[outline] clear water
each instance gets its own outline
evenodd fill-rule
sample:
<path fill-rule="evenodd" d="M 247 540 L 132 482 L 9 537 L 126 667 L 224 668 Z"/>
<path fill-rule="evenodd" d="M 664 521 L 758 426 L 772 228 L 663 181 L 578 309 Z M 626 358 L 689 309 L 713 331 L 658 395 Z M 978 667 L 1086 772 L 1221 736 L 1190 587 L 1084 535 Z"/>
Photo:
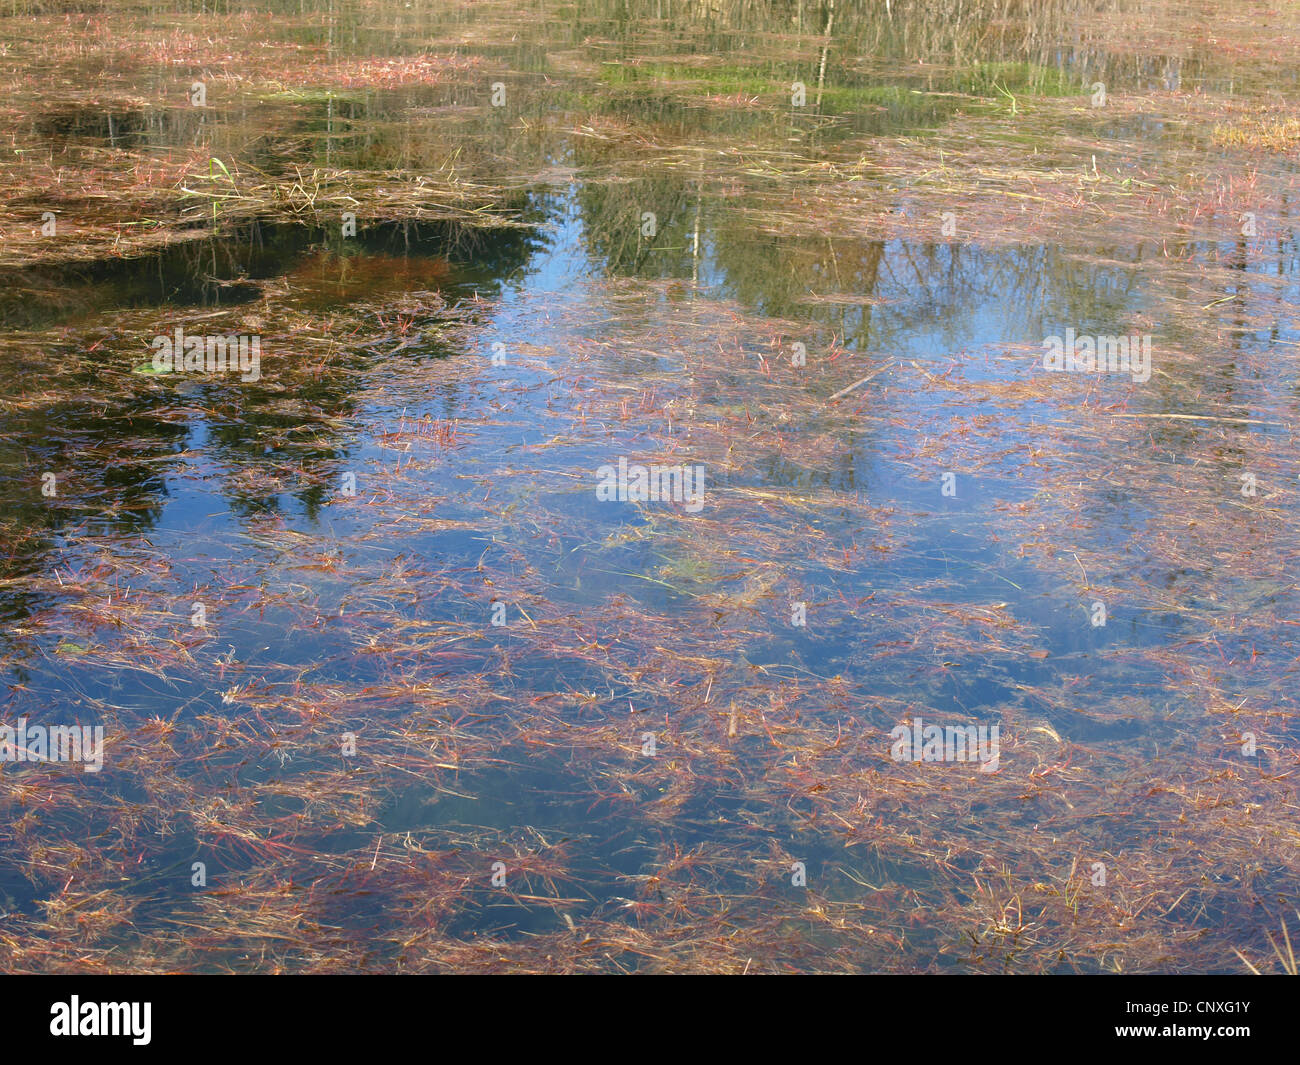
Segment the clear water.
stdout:
<path fill-rule="evenodd" d="M 844 15 L 818 115 L 758 103 L 725 107 L 664 87 L 695 63 L 730 55 L 741 72 L 718 79 L 721 96 L 785 83 L 788 21 L 738 14 L 705 30 L 673 3 L 660 19 L 610 3 L 524 11 L 512 37 L 505 8 L 403 9 L 376 25 L 339 5 L 300 33 L 336 56 L 403 56 L 453 38 L 479 65 L 438 86 L 222 99 L 204 112 L 147 106 L 115 111 L 55 102 L 14 122 L 25 143 L 147 152 L 192 145 L 254 168 L 395 166 L 421 136 L 464 150 L 466 170 L 512 188 L 527 228 L 467 237 L 431 222 L 366 223 L 355 240 L 318 225 L 242 224 L 150 257 L 15 267 L 5 287 L 1 473 L 17 537 L 1 565 L 6 719 L 107 725 L 105 770 L 8 765 L 0 905 L 27 935 L 73 949 L 55 899 L 72 890 L 130 907 L 130 922 L 82 930 L 85 951 L 143 966 L 151 948 L 185 968 L 458 966 L 446 943 L 569 944 L 590 967 L 991 968 L 1235 968 L 1232 948 L 1259 944 L 1295 893 L 1294 830 L 1243 865 L 1258 809 L 1283 817 L 1282 767 L 1237 757 L 1235 730 L 1250 726 L 1275 755 L 1297 742 L 1288 650 L 1297 603 L 1293 564 L 1296 242 L 1290 207 L 1273 219 L 1272 240 L 1187 239 L 1174 261 L 1239 270 L 1218 336 L 1172 314 L 1171 275 L 1155 242 L 1089 246 L 1027 228 L 1024 242 L 863 234 L 855 223 L 822 234 L 761 224 L 757 208 L 816 192 L 816 164 L 868 156 L 882 138 L 940 133 L 959 109 L 996 109 L 999 97 L 954 103 L 996 64 L 1028 64 L 1017 93 L 1059 95 L 1105 79 L 1113 92 L 1248 92 L 1252 74 L 1222 56 L 1108 53 L 1047 28 L 1042 43 L 971 33 L 964 53 L 915 24 L 890 27 Z M 1193 352 L 1141 387 L 1119 377 L 1032 391 L 1044 338 L 1071 326 L 1080 334 L 1154 331 L 1160 351 Z M 155 334 L 203 325 L 264 333 L 263 381 L 129 377 Z M 892 763 L 889 730 L 909 720 L 1002 727 L 1002 769 Z M 598 467 L 674 456 L 707 468 L 705 508 L 598 501 Z M 1003 903 L 1082 883 L 1089 899 L 1076 926 L 1046 907 L 1015 935 L 991 918 Z M 262 938 L 255 892 L 281 882 L 293 899 L 292 935 Z M 1182 147 L 1200 135 L 1119 119 L 1098 137 Z M 666 154 L 588 135 L 594 117 L 678 147 Z M 385 432 L 454 421 L 458 446 L 386 439 Z M 779 146 L 798 161 L 782 173 L 751 172 L 733 153 L 773 159 Z M 107 71 L 108 82 L 150 97 L 156 73 Z M 221 825 L 256 825 L 283 847 L 239 845 Z M 1245 468 L 1260 468 L 1266 502 L 1234 492 Z M 1098 431 L 1098 409 L 1157 418 Z M 514 104 L 485 109 L 484 84 L 501 77 Z M 866 177 L 862 206 L 890 198 L 890 179 Z M 602 953 L 615 925 L 649 938 Z M 64 843 L 89 855 L 56 883 Z M 873 368 L 882 373 L 845 400 L 827 398 Z M 1197 803 L 1228 772 L 1223 809 Z M 179 728 L 162 757 L 149 721 Z M 66 485 L 55 501 L 39 495 L 44 470 Z M 789 365 L 794 341 L 810 351 L 805 374 Z M 1109 889 L 1076 871 L 1107 863 Z M 1243 422 L 1179 421 L 1208 409 Z M 641 211 L 656 212 L 657 236 L 639 235 Z M 191 883 L 191 861 L 207 864 L 208 888 Z"/>

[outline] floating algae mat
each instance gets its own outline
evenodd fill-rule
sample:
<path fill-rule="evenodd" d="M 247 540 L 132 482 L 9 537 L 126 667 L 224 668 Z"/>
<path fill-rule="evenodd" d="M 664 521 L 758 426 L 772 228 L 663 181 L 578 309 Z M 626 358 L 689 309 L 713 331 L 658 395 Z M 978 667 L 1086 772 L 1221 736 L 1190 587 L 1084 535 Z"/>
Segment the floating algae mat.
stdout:
<path fill-rule="evenodd" d="M 5 550 L 0 565 L 0 968 L 7 972 L 1235 973 L 1295 971 L 1287 940 L 1300 928 L 1300 713 L 1295 684 L 1300 552 L 1298 168 L 1300 9 L 1279 0 L 1237 15 L 1211 2 L 1012 3 L 599 0 L 533 4 L 302 0 L 55 5 L 19 0 L 0 11 L 0 466 Z"/>

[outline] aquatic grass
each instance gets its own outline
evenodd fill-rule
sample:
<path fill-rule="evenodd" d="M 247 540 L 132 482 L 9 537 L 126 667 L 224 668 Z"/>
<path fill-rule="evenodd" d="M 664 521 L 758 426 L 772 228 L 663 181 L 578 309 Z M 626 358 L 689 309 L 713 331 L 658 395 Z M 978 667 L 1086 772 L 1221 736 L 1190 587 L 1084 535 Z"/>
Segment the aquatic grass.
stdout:
<path fill-rule="evenodd" d="M 702 264 L 762 253 L 794 282 L 729 294 L 686 256 L 662 276 L 630 257 L 549 289 L 453 285 L 465 262 L 311 249 L 235 307 L 116 306 L 54 327 L 5 331 L 16 374 L 0 415 L 14 509 L 5 514 L 7 716 L 84 712 L 107 725 L 110 756 L 98 781 L 70 766 L 0 763 L 1 964 L 10 972 L 1219 972 L 1291 958 L 1274 930 L 1296 882 L 1292 664 L 1296 468 L 1286 444 L 1291 402 L 1285 359 L 1259 338 L 1289 314 L 1288 272 L 1226 228 L 1246 208 L 1266 227 L 1283 218 L 1289 175 L 1268 163 L 1220 180 L 1205 145 L 1130 137 L 1068 98 L 1036 100 L 1028 129 L 1003 116 L 954 117 L 934 138 L 868 138 L 831 151 L 772 138 L 743 144 L 609 115 L 573 116 L 572 132 L 593 147 L 592 187 L 649 158 L 692 182 L 678 198 L 706 238 Z M 942 284 L 960 270 L 928 227 L 942 208 L 960 213 L 961 255 L 1059 249 L 1019 265 L 1066 291 L 1141 277 L 1142 306 L 1122 304 L 1123 324 L 1164 334 L 1150 385 L 1043 373 L 1036 342 L 907 344 L 907 323 L 959 308 Z M 382 210 L 387 187 L 314 165 L 279 174 L 204 147 L 185 181 L 196 214 L 328 218 L 361 189 Z M 258 387 L 135 373 L 162 318 L 262 332 L 269 371 Z M 706 509 L 595 502 L 595 463 L 619 455 L 666 465 L 700 461 L 708 471 Z M 1003 728 L 1000 768 L 894 761 L 888 730 L 917 716 Z M 1196 126 L 1224 102 L 1149 95 L 1116 104 L 1120 117 L 1159 114 Z M 62 471 L 56 501 L 38 495 L 44 468 Z M 390 218 L 418 216 L 422 204 L 399 192 Z M 636 196 L 605 199 L 616 230 Z M 1087 620 L 1096 597 L 1111 608 L 1105 629 Z M 1239 472 L 1256 473 L 1260 496 L 1242 496 Z M 940 494 L 942 472 L 958 473 L 958 497 Z M 744 243 L 752 222 L 780 243 Z M 483 356 L 505 334 L 506 366 Z M 809 625 L 791 625 L 791 603 L 807 605 Z"/>
<path fill-rule="evenodd" d="M 1211 134 L 1215 143 L 1227 146 L 1278 153 L 1290 150 L 1300 141 L 1300 116 L 1285 111 L 1266 110 L 1253 114 L 1233 115 L 1228 121 L 1214 126 Z"/>
<path fill-rule="evenodd" d="M 1300 969 L 1297 965 L 1286 924 L 1285 918 L 1282 922 L 1281 937 L 1286 949 L 1285 953 L 1273 939 L 1272 934 L 1268 936 L 1269 942 L 1273 949 L 1274 955 L 1284 974 L 1293 975 L 1300 975 Z M 1252 973 L 1256 975 L 1262 975 L 1260 970 L 1238 951 L 1237 955 Z"/>

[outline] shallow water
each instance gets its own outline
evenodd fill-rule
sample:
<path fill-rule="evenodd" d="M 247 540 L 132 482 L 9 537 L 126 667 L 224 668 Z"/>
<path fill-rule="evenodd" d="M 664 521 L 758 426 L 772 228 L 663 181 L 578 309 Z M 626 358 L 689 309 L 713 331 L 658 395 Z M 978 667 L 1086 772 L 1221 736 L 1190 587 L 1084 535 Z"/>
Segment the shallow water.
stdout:
<path fill-rule="evenodd" d="M 819 101 L 798 111 L 780 100 L 794 67 L 816 96 L 825 10 L 800 4 L 769 18 L 741 8 L 592 4 L 409 6 L 378 19 L 345 5 L 285 5 L 280 39 L 321 47 L 332 63 L 456 50 L 456 69 L 433 86 L 218 86 L 211 107 L 89 102 L 49 88 L 13 128 L 32 151 L 109 151 L 106 167 L 190 147 L 266 174 L 309 165 L 397 172 L 454 155 L 469 179 L 506 187 L 526 228 L 469 230 L 441 221 L 359 219 L 355 237 L 318 218 L 227 223 L 153 254 L 5 266 L 2 459 L 11 543 L 1 566 L 6 722 L 104 724 L 105 766 L 0 765 L 0 895 L 12 968 L 370 969 L 1239 970 L 1296 905 L 1293 666 L 1297 260 L 1292 198 L 1268 200 L 1265 238 L 1245 241 L 1210 212 L 1170 240 L 1027 222 L 1013 240 L 969 224 L 947 236 L 890 167 L 903 142 L 1003 120 L 1008 91 L 1022 101 L 1178 92 L 1252 98 L 1261 69 L 1212 48 L 1083 40 L 1048 17 L 938 29 L 920 5 L 894 22 L 837 15 Z M 1132 112 L 1100 122 L 1082 105 L 1025 120 L 1034 151 L 1125 167 L 1216 157 L 1203 129 Z M 261 378 L 147 373 L 152 337 L 174 331 L 260 334 Z M 1043 339 L 1065 331 L 1155 335 L 1152 376 L 1044 374 Z M 910 721 L 1000 728 L 998 766 L 895 761 L 889 731 Z M 600 501 L 599 468 L 619 461 L 705 467 L 703 504 Z M 175 88 L 151 67 L 105 66 L 99 93 L 148 99 Z M 832 217 L 808 206 L 861 159 L 865 165 Z M 1290 162 L 1270 159 L 1253 171 L 1261 189 L 1291 190 Z M 499 79 L 508 105 L 484 104 Z"/>

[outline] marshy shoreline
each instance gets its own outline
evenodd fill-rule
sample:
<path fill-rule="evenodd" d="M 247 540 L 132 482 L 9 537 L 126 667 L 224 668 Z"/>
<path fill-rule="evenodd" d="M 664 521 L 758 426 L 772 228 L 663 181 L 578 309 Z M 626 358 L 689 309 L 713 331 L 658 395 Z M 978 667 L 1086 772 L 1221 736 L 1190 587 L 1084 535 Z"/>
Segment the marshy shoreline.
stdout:
<path fill-rule="evenodd" d="M 1295 617 L 1299 616 L 1300 462 L 1296 460 L 1300 6 L 1277 0 L 1227 12 L 1208 2 L 704 0 L 410 0 L 126 0 L 119 4 L 15 0 L 0 6 L 0 471 L 4 485 L 0 728 L 103 729 L 98 772 L 66 760 L 0 759 L 0 972 L 19 974 L 322 973 L 703 973 L 1292 974 L 1300 908 Z M 959 758 L 921 736 L 921 722 L 983 753 Z"/>

